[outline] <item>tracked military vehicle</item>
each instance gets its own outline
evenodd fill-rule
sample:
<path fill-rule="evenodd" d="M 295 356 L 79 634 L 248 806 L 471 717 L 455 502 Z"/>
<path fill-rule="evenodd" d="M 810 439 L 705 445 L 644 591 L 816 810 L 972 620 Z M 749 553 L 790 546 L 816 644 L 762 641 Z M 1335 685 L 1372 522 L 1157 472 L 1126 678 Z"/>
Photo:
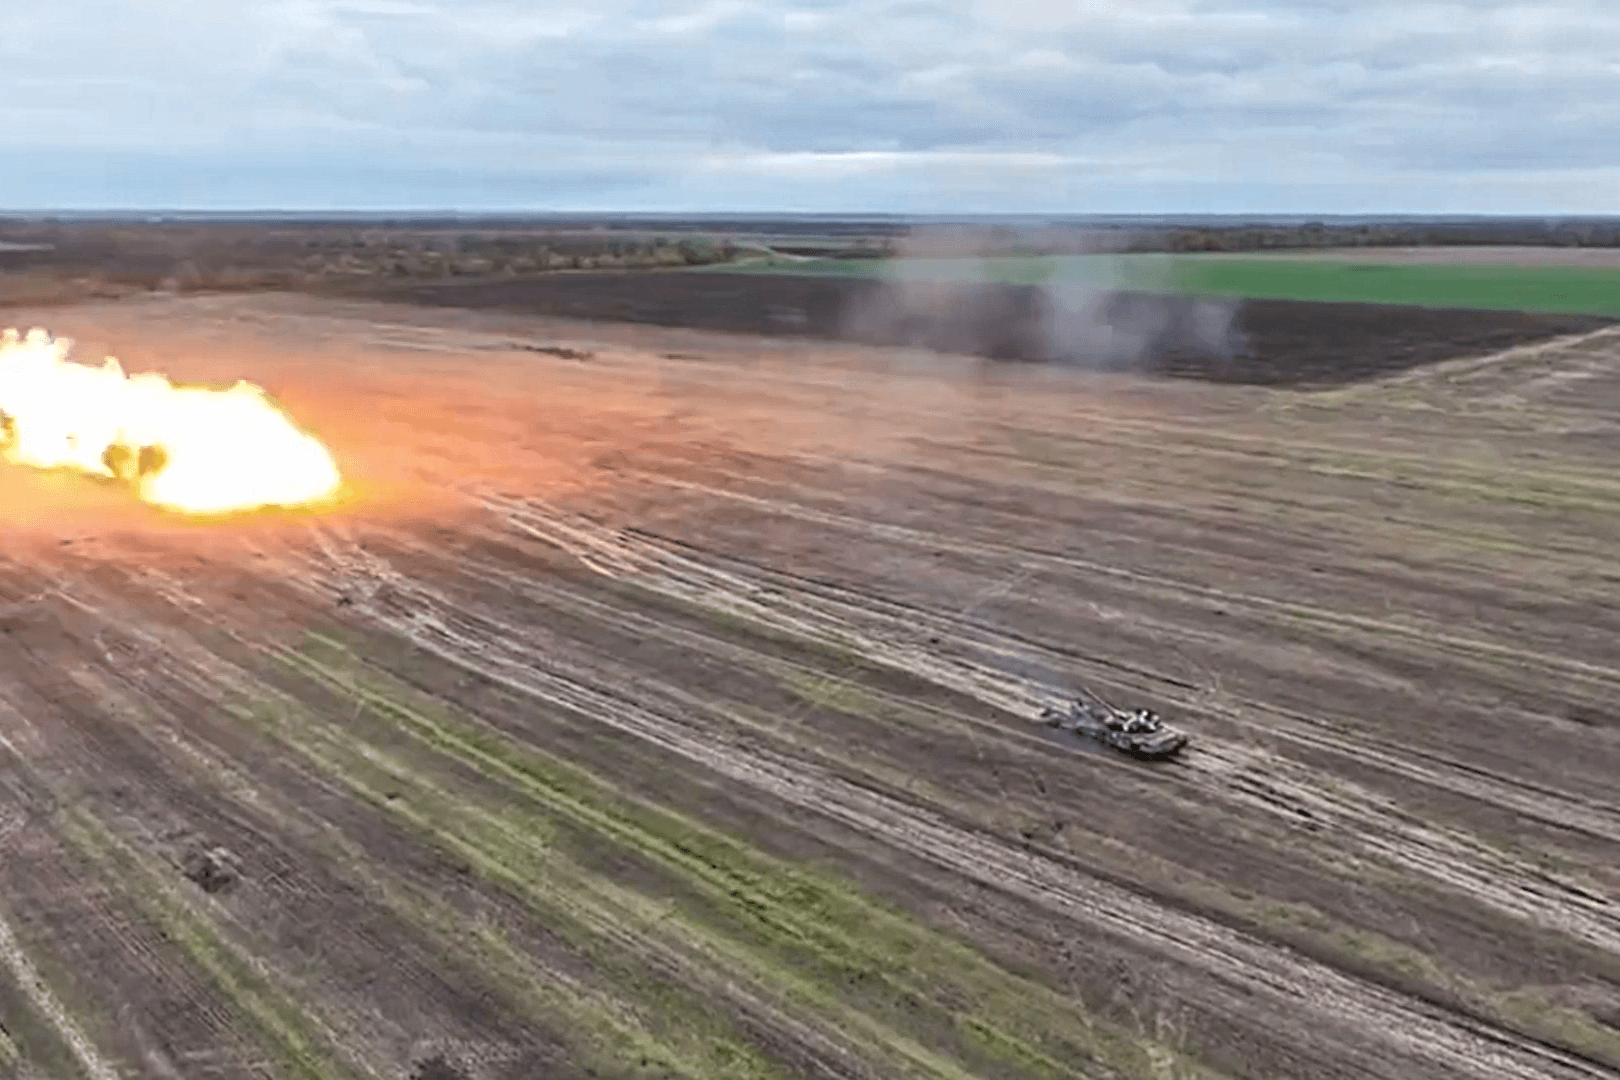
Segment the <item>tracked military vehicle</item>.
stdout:
<path fill-rule="evenodd" d="M 1117 750 L 1139 758 L 1158 759 L 1173 757 L 1189 742 L 1189 735 L 1165 725 L 1153 710 L 1140 708 L 1127 711 L 1119 709 L 1093 694 L 1083 691 L 1077 697 L 1060 703 L 1048 704 L 1042 711 L 1042 720 L 1050 726 L 1093 738 Z"/>

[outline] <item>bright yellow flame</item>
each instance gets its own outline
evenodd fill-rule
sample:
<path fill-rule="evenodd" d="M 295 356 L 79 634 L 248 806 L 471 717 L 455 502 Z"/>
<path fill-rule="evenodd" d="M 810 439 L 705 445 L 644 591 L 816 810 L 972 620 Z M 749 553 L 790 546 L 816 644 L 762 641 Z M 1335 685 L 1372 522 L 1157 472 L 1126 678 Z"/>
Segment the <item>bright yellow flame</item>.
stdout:
<path fill-rule="evenodd" d="M 131 483 L 141 500 L 169 509 L 198 514 L 215 514 L 274 506 L 291 507 L 321 500 L 336 493 L 342 480 L 331 454 L 317 438 L 301 429 L 255 385 L 243 381 L 228 390 L 175 386 L 159 373 L 128 376 L 111 356 L 98 368 L 67 360 L 72 343 L 35 328 L 24 338 L 10 328 L 0 335 L 0 455 L 12 462 L 46 469 L 67 468 Z"/>

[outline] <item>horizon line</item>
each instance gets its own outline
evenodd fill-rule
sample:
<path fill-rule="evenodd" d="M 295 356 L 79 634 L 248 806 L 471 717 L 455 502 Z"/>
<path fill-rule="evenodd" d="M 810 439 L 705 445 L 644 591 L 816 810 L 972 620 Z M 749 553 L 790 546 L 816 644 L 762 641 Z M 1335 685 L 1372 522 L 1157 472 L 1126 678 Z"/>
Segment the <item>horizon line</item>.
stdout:
<path fill-rule="evenodd" d="M 1105 212 L 983 211 L 928 212 L 912 211 L 841 211 L 680 209 L 644 210 L 501 208 L 376 208 L 336 207 L 316 209 L 276 207 L 200 208 L 154 206 L 150 207 L 0 207 L 0 219 L 80 217 L 119 219 L 134 218 L 229 218 L 289 217 L 312 218 L 464 218 L 701 219 L 705 218 L 770 220 L 789 219 L 819 219 L 833 221 L 926 221 L 930 222 L 1016 220 L 1061 221 L 1162 221 L 1183 220 L 1327 222 L 1332 221 L 1620 221 L 1620 212 L 1605 214 L 1525 211 L 1509 213 L 1442 213 L 1407 211 L 1372 212 L 1162 211 Z"/>

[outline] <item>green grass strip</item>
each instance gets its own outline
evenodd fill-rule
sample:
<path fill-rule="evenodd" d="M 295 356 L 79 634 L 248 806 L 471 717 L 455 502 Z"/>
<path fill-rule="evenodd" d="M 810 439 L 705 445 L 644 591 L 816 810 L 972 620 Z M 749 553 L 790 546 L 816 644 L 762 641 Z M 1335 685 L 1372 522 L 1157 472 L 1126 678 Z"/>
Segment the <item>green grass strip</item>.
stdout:
<path fill-rule="evenodd" d="M 585 985 L 547 968 L 515 943 L 485 916 L 458 909 L 435 891 L 371 859 L 369 853 L 324 818 L 269 805 L 231 765 L 214 759 L 198 776 L 233 791 L 285 830 L 302 834 L 347 882 L 373 898 L 415 930 L 450 965 L 465 966 L 491 982 L 508 1007 L 559 1036 L 581 1074 L 628 1080 L 637 1077 L 660 1080 L 681 1076 L 722 1078 L 733 1074 L 712 1068 L 713 1061 L 732 1062 L 740 1058 L 732 1044 L 714 1042 L 709 1059 L 680 1060 L 648 1033 L 641 1018 L 597 988 Z M 382 806 L 395 803 L 397 784 L 376 765 L 372 755 L 359 764 L 381 779 L 370 785 L 351 771 L 346 778 L 359 795 Z M 548 841 L 550 829 L 534 827 L 532 819 L 521 822 L 541 843 Z M 254 710 L 226 705 L 232 714 L 252 722 Z M 767 1070 L 755 1070 L 754 1075 L 765 1078 Z"/>
<path fill-rule="evenodd" d="M 529 992 L 539 992 L 542 1004 L 580 1025 L 570 1034 L 610 1072 L 627 1071 L 706 1080 L 765 1080 L 778 1074 L 771 1064 L 740 1041 L 728 1018 L 718 1015 L 706 999 L 678 996 L 648 977 L 642 956 L 622 954 L 638 932 L 666 920 L 668 909 L 588 875 L 551 847 L 552 823 L 518 808 L 477 805 L 463 794 L 436 784 L 409 767 L 396 752 L 383 750 L 337 725 L 325 725 L 285 704 L 260 705 L 236 713 L 264 729 L 365 800 L 393 815 L 483 878 L 525 901 L 548 930 L 563 937 L 598 967 L 617 977 L 615 987 L 631 999 L 623 1008 L 586 988 L 560 983 L 533 972 L 523 978 Z M 518 954 L 495 927 L 463 927 L 457 936 L 511 986 L 522 967 Z M 364 715 L 351 722 L 350 729 L 366 728 Z M 427 920 L 445 930 L 443 918 Z"/>
<path fill-rule="evenodd" d="M 975 951 L 871 904 L 838 883 L 766 857 L 675 814 L 626 799 L 581 770 L 480 725 L 472 726 L 400 704 L 401 688 L 370 671 L 338 640 L 313 636 L 305 652 L 289 661 L 365 702 L 434 749 L 527 796 L 556 816 L 666 867 L 706 894 L 745 934 L 749 947 L 776 955 L 774 970 L 761 967 L 762 958 L 737 953 L 735 944 L 710 936 L 706 943 L 767 974 L 779 989 L 883 1043 L 918 1065 L 945 1065 L 873 1018 L 838 1007 L 833 987 L 869 987 L 883 999 L 939 1012 L 956 1031 L 956 1048 L 1032 1075 L 1068 1075 L 1071 1069 L 1045 1051 L 1102 1063 L 1126 1075 L 1151 1075 L 1152 1057 L 1140 1042 L 1078 1017 L 1074 1002 L 1000 970 Z M 971 1004 L 945 1008 L 932 1000 L 942 994 Z"/>
<path fill-rule="evenodd" d="M 821 986 L 786 968 L 764 970 L 746 945 L 724 935 L 706 932 L 679 910 L 591 874 L 548 846 L 552 823 L 509 806 L 498 809 L 477 805 L 468 796 L 441 788 L 412 771 L 396 756 L 335 730 L 307 736 L 297 746 L 362 795 L 388 809 L 493 882 L 528 901 L 553 931 L 563 931 L 576 945 L 608 968 L 633 995 L 644 997 L 656 987 L 636 984 L 637 964 L 624 962 L 600 944 L 633 935 L 629 945 L 651 952 L 678 934 L 679 950 L 707 965 L 728 971 L 727 978 L 760 985 L 831 1018 L 840 1033 L 861 1032 L 868 1054 L 888 1060 L 905 1075 L 963 1080 L 968 1076 L 955 1062 L 841 1004 Z M 763 1063 L 739 1047 L 704 1046 L 696 1054 L 665 1045 L 667 1064 L 684 1075 L 753 1077 L 763 1072 Z M 662 992 L 650 1011 L 672 1021 L 655 1025 L 659 1037 L 667 1039 L 701 1033 L 704 1020 L 717 1020 Z M 393 722 L 406 721 L 422 736 L 421 717 L 384 697 L 361 692 L 366 704 Z M 732 908 L 740 907 L 756 921 L 770 909 L 729 882 L 723 890 L 708 890 Z M 547 800 L 547 807 L 575 827 L 590 821 L 593 808 L 564 798 Z M 646 848 L 623 830 L 595 831 L 599 837 L 645 854 Z M 429 745 L 438 752 L 471 748 L 438 730 Z M 487 776 L 501 768 L 494 758 L 475 753 L 468 761 Z M 876 978 L 867 968 L 856 975 Z"/>
<path fill-rule="evenodd" d="M 64 818 L 61 833 L 87 857 L 111 871 L 107 879 L 119 881 L 133 900 L 252 1023 L 278 1055 L 277 1074 L 302 1080 L 356 1080 L 377 1075 L 345 1057 L 331 1034 L 289 995 L 274 985 L 263 971 L 235 949 L 167 874 L 154 868 L 87 811 L 75 809 Z"/>
<path fill-rule="evenodd" d="M 1427 307 L 1620 316 L 1620 271 L 1599 268 L 1547 267 L 1402 265 L 1324 260 L 1253 259 L 1183 259 L 1172 261 L 1166 285 L 1174 291 L 1222 297 L 1417 305 Z"/>
<path fill-rule="evenodd" d="M 1620 316 L 1620 270 L 1588 267 L 1477 265 L 1402 265 L 1343 259 L 1217 258 L 1150 254 L 1114 256 L 1039 256 L 996 258 L 832 259 L 807 262 L 767 262 L 707 269 L 762 274 L 839 277 L 910 282 L 952 282 L 1014 285 L 1091 286 L 1234 299 L 1263 299 L 1404 305 L 1442 308 Z"/>

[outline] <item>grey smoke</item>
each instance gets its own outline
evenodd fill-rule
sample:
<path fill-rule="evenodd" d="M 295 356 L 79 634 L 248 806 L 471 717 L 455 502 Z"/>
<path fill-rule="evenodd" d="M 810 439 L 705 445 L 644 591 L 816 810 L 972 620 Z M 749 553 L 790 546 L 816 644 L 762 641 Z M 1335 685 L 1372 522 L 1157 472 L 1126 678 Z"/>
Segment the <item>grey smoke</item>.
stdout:
<path fill-rule="evenodd" d="M 998 256 L 1087 254 L 1104 255 L 1118 252 L 1124 238 L 1118 233 L 1085 232 L 1073 229 L 974 229 L 957 227 L 919 230 L 897 248 L 901 258 L 940 260 L 919 273 L 899 269 L 852 299 L 844 314 L 844 333 L 852 339 L 1001 358 L 1067 363 L 1103 370 L 1152 370 L 1180 355 L 1231 360 L 1246 345 L 1237 323 L 1240 303 L 1122 289 L 1113 274 L 1100 281 L 1047 280 L 1025 285 L 998 285 L 984 260 Z"/>
<path fill-rule="evenodd" d="M 1064 283 L 1043 286 L 1041 300 L 1048 316 L 1039 356 L 1030 358 L 1065 361 L 1111 370 L 1148 370 L 1177 354 L 1229 360 L 1241 352 L 1246 342 L 1237 322 L 1238 302 L 1115 290 L 1107 287 Z"/>

